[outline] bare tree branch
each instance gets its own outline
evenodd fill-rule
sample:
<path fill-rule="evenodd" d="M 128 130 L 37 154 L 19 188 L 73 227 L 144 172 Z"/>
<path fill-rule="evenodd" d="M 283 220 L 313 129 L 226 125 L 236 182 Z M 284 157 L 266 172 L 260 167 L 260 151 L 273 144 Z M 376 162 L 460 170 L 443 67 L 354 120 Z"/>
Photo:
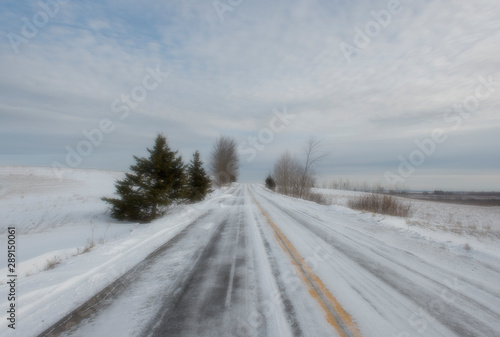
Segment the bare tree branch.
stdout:
<path fill-rule="evenodd" d="M 319 153 L 321 145 L 321 140 L 319 140 L 314 137 L 310 137 L 307 141 L 304 147 L 305 161 L 303 169 L 303 173 L 301 178 L 300 191 L 300 197 L 305 197 L 305 195 L 314 184 L 314 180 L 313 177 L 314 173 L 313 171 L 316 164 L 327 156 L 327 153 Z"/>

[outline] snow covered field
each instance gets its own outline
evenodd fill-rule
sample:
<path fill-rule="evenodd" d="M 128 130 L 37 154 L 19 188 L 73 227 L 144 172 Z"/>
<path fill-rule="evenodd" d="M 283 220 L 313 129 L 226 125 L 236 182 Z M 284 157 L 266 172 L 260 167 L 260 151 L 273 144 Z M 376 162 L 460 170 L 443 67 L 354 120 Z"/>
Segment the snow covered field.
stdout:
<path fill-rule="evenodd" d="M 432 240 L 440 241 L 446 244 L 458 244 L 473 249 L 486 250 L 493 254 L 500 254 L 498 243 L 500 239 L 500 207 L 494 206 L 476 206 L 444 203 L 430 201 L 401 198 L 403 202 L 412 204 L 412 215 L 406 219 L 382 215 L 366 214 L 360 216 L 371 217 L 380 224 L 417 233 Z M 347 207 L 348 200 L 366 194 L 362 192 L 316 188 L 314 192 L 323 194 L 332 205 Z"/>
<path fill-rule="evenodd" d="M 165 273 L 145 280 L 151 287 L 146 292 L 139 282 L 129 295 L 131 300 L 121 299 L 94 324 L 127 318 L 119 329 L 98 330 L 99 325 L 84 325 L 85 336 L 140 336 L 137 320 L 153 315 L 160 304 L 152 305 L 146 301 L 158 302 L 156 290 L 164 292 L 164 287 L 195 264 L 197 240 L 206 241 L 220 229 L 220 241 L 214 249 L 221 249 L 217 260 L 209 259 L 221 272 L 213 275 L 231 275 L 230 290 L 222 289 L 222 306 L 233 310 L 226 318 L 237 313 L 243 318 L 251 306 L 237 301 L 258 301 L 250 294 L 260 285 L 264 297 L 257 300 L 283 308 L 266 317 L 265 327 L 250 335 L 287 336 L 300 330 L 307 336 L 328 330 L 320 308 L 313 300 L 305 298 L 306 288 L 298 290 L 279 278 L 293 270 L 293 265 L 275 240 L 263 214 L 253 201 L 253 197 L 356 322 L 362 336 L 455 336 L 474 331 L 477 336 L 487 336 L 489 332 L 500 333 L 500 290 L 499 207 L 466 206 L 411 200 L 416 212 L 408 219 L 358 212 L 345 207 L 347 199 L 361 193 L 355 192 L 315 189 L 331 197 L 333 205 L 324 206 L 275 194 L 258 185 L 238 185 L 214 192 L 200 204 L 173 207 L 168 215 L 149 224 L 121 223 L 110 218 L 107 206 L 100 198 L 114 194 L 114 180 L 123 176 L 120 172 L 86 170 L 66 170 L 63 181 L 59 181 L 50 168 L 22 167 L 1 167 L 0 172 L 0 211 L 2 215 L 0 230 L 0 293 L 7 294 L 7 226 L 16 227 L 17 291 L 16 306 L 17 330 L 9 330 L 5 321 L 0 327 L 0 336 L 35 336 L 135 266 L 198 219 L 187 245 L 175 249 L 160 268 Z M 293 310 L 274 301 L 275 293 L 291 295 L 287 303 Z M 7 296 L 1 296 L 0 309 L 8 308 Z M 286 326 L 291 320 L 293 315 L 297 325 Z M 245 284 L 252 284 L 251 291 L 245 290 Z M 199 285 L 209 289 L 210 281 Z"/>

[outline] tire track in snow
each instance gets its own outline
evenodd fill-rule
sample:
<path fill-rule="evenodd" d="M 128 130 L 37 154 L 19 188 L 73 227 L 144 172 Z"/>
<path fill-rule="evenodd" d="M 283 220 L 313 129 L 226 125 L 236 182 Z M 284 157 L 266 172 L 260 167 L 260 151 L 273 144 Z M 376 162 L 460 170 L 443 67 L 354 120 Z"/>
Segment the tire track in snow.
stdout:
<path fill-rule="evenodd" d="M 238 253 L 239 231 L 242 219 L 234 214 L 239 206 L 239 200 L 230 198 L 230 204 L 223 207 L 225 211 L 220 213 L 220 223 L 208 242 L 200 252 L 188 274 L 179 278 L 179 283 L 174 287 L 178 289 L 172 293 L 165 294 L 162 306 L 146 326 L 146 330 L 140 335 L 145 336 L 183 336 L 200 335 L 200 328 L 207 335 L 227 328 L 228 320 L 223 317 L 227 311 L 228 297 L 231 305 L 234 288 L 231 284 L 235 284 L 235 271 L 231 274 L 233 258 L 227 258 L 227 250 L 234 247 L 233 252 Z M 242 193 L 236 188 L 231 191 L 238 198 Z M 235 231 L 238 236 L 237 242 L 231 239 Z M 211 326 L 210 322 L 216 322 L 217 326 Z M 237 229 L 232 223 L 237 222 Z"/>
<path fill-rule="evenodd" d="M 189 303 L 186 298 L 190 299 L 193 294 L 194 285 L 198 283 L 201 275 L 204 275 L 208 265 L 208 261 L 214 254 L 217 244 L 228 225 L 228 219 L 226 218 L 221 222 L 208 243 L 203 250 L 196 261 L 187 278 L 182 278 L 184 281 L 173 295 L 158 312 L 158 315 L 151 322 L 156 322 L 148 336 L 181 336 L 187 316 L 183 313 L 191 308 L 185 308 L 186 303 Z M 214 298 L 219 298 L 222 296 L 214 296 Z"/>
<path fill-rule="evenodd" d="M 236 261 L 238 253 L 238 246 L 235 246 L 235 251 L 233 255 L 233 259 L 231 267 L 230 275 L 230 279 L 226 297 L 225 306 L 226 308 L 230 306 L 231 302 L 231 298 L 234 280 L 235 271 L 236 267 Z M 236 237 L 235 242 L 239 242 L 240 233 L 241 223 L 238 223 L 238 225 Z"/>
<path fill-rule="evenodd" d="M 88 320 L 102 310 L 109 306 L 113 300 L 124 293 L 128 286 L 138 279 L 143 271 L 149 267 L 152 263 L 166 252 L 188 234 L 189 230 L 194 226 L 202 219 L 210 215 L 211 211 L 207 211 L 189 224 L 179 233 L 167 242 L 148 255 L 145 259 L 137 264 L 109 285 L 104 288 L 85 302 L 52 325 L 40 333 L 37 337 L 53 337 L 58 336 L 64 333 L 71 333 L 78 328 L 79 324 L 86 320 Z"/>
<path fill-rule="evenodd" d="M 283 309 L 283 313 L 290 327 L 290 334 L 295 337 L 301 337 L 305 336 L 297 316 L 296 310 L 288 290 L 286 276 L 284 281 L 278 262 L 273 254 L 271 246 L 263 231 L 263 229 L 259 223 L 257 217 L 260 214 L 254 214 L 249 205 L 249 212 L 253 218 L 253 226 L 255 230 L 256 239 L 263 245 L 259 246 L 263 251 L 266 256 L 270 269 L 273 280 L 276 284 L 277 290 L 279 293 L 279 300 Z M 254 249 L 258 249 L 257 247 L 253 247 Z"/>
<path fill-rule="evenodd" d="M 319 302 L 325 313 L 328 321 L 342 337 L 361 337 L 361 333 L 349 314 L 344 310 L 340 304 L 329 291 L 321 280 L 313 272 L 307 265 L 304 260 L 285 236 L 274 223 L 255 198 L 251 192 L 250 193 L 252 198 L 259 208 L 269 224 L 273 228 L 276 238 L 280 245 L 290 258 L 304 281 L 310 288 L 311 295 Z"/>

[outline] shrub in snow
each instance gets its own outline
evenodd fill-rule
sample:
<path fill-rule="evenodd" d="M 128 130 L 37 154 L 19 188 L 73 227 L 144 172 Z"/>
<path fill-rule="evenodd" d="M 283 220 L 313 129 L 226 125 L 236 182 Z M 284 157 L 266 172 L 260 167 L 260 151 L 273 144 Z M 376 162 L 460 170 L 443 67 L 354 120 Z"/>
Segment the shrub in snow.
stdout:
<path fill-rule="evenodd" d="M 411 203 L 401 201 L 401 199 L 394 197 L 390 195 L 385 195 L 377 194 L 373 193 L 350 199 L 348 202 L 348 207 L 358 210 L 403 217 L 408 217 L 411 213 Z"/>
<path fill-rule="evenodd" d="M 272 176 L 269 174 L 265 181 L 265 184 L 267 188 L 274 191 L 276 186 L 276 184 Z"/>

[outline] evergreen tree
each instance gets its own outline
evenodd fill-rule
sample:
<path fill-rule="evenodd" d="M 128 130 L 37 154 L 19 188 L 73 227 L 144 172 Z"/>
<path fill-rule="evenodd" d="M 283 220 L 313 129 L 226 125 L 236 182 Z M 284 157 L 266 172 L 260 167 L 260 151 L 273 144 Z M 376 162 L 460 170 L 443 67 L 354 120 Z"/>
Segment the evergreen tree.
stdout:
<path fill-rule="evenodd" d="M 147 149 L 149 153 L 149 158 L 139 158 L 135 156 L 136 164 L 130 167 L 131 173 L 126 173 L 126 177 L 115 184 L 116 190 L 116 194 L 121 198 L 103 198 L 101 199 L 111 204 L 111 215 L 118 220 L 130 220 L 144 222 L 149 222 L 165 213 L 162 208 L 183 197 L 185 181 L 185 166 L 180 155 L 178 155 L 178 151 L 173 151 L 169 148 L 166 138 L 162 135 L 158 135 L 153 149 Z"/>
<path fill-rule="evenodd" d="M 203 200 L 209 191 L 211 186 L 211 182 L 210 178 L 207 174 L 203 167 L 203 163 L 200 159 L 200 155 L 198 151 L 196 151 L 187 169 L 188 181 L 186 191 L 186 196 L 189 201 L 195 202 Z"/>
<path fill-rule="evenodd" d="M 265 181 L 265 184 L 267 188 L 274 191 L 276 184 L 271 174 L 269 174 Z"/>

